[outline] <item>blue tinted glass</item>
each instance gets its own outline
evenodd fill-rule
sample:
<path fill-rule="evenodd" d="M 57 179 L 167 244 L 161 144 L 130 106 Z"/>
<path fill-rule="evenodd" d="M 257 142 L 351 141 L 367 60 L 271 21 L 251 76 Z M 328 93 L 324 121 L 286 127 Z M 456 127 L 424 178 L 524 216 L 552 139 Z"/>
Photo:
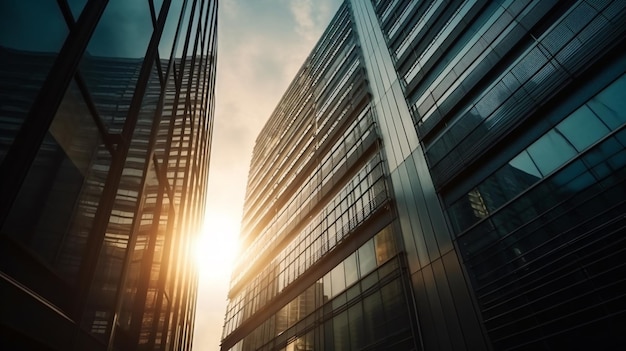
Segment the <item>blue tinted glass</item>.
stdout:
<path fill-rule="evenodd" d="M 528 151 L 523 151 L 513 159 L 509 161 L 509 165 L 520 171 L 524 172 L 526 174 L 539 178 L 541 178 L 541 174 L 534 163 L 531 159 L 527 152 Z"/>
<path fill-rule="evenodd" d="M 616 81 L 587 103 L 596 114 L 612 129 L 614 129 L 626 122 L 626 76 L 623 76 Z"/>
<path fill-rule="evenodd" d="M 32 0 L 28 1 L 0 1 L 0 46 L 10 49 L 33 52 L 38 52 L 55 53 L 59 51 L 68 33 L 67 25 L 57 5 L 56 1 L 44 0 Z"/>
<path fill-rule="evenodd" d="M 542 174 L 545 175 L 549 173 L 577 154 L 576 150 L 560 135 L 556 131 L 551 130 L 533 144 L 529 146 L 527 150 L 536 165 Z"/>
<path fill-rule="evenodd" d="M 182 0 L 172 1 L 170 8 L 168 12 L 167 17 L 159 45 L 159 56 L 162 61 L 167 60 L 171 57 L 176 32 L 180 18 L 183 2 Z M 187 7 L 188 8 L 192 7 L 189 4 Z"/>
<path fill-rule="evenodd" d="M 163 2 L 163 0 L 152 0 L 154 5 L 155 11 L 155 16 L 158 18 L 160 10 L 162 6 Z M 173 0 L 172 3 L 172 5 L 176 5 L 183 2 L 183 0 Z"/>
<path fill-rule="evenodd" d="M 153 27 L 148 2 L 144 1 L 110 0 L 98 25 L 95 30 L 87 48 L 87 53 L 92 56 L 103 57 L 130 58 L 141 58 L 145 56 L 147 46 L 153 31 Z"/>
<path fill-rule="evenodd" d="M 57 5 L 56 1 L 44 0 L 34 0 L 30 1 L 0 1 L 0 64 L 1 70 L 0 77 L 0 163 L 13 141 L 56 57 L 63 44 L 68 32 L 67 26 Z"/>
<path fill-rule="evenodd" d="M 69 6 L 73 16 L 75 20 L 76 21 L 82 12 L 83 9 L 87 1 L 88 0 L 67 0 Z"/>
<path fill-rule="evenodd" d="M 557 130 L 561 132 L 574 146 L 580 152 L 598 140 L 609 132 L 609 130 L 585 104 L 556 126 Z"/>
<path fill-rule="evenodd" d="M 109 2 L 97 27 L 88 45 L 87 50 L 80 65 L 80 69 L 86 82 L 97 109 L 101 118 L 111 133 L 119 133 L 122 128 L 131 103 L 142 63 L 153 28 L 148 1 L 140 1 L 114 0 Z"/>

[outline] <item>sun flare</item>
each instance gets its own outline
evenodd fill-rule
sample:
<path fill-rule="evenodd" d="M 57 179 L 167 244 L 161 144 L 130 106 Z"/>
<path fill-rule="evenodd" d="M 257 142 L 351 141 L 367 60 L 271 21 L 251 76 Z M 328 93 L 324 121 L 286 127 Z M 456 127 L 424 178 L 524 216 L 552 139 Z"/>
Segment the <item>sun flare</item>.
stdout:
<path fill-rule="evenodd" d="M 195 250 L 195 256 L 201 279 L 225 281 L 229 280 L 233 262 L 238 248 L 238 240 L 239 222 L 231 216 L 220 214 L 207 214 L 203 230 L 200 235 Z"/>

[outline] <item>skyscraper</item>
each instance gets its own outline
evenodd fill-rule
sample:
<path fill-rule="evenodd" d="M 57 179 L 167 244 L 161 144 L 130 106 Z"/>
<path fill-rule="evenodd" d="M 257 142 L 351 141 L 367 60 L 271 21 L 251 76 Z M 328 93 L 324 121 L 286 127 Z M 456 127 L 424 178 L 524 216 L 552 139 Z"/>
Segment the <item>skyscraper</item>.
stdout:
<path fill-rule="evenodd" d="M 626 50 L 626 3 L 619 1 L 450 1 L 346 0 L 292 82 L 257 139 L 251 163 L 242 226 L 242 251 L 233 273 L 221 350 L 483 350 L 519 349 L 548 350 L 626 347 L 626 270 L 623 238 L 626 231 Z"/>
<path fill-rule="evenodd" d="M 217 1 L 206 0 L 156 1 L 41 1 L 29 2 L 1 2 L 2 27 L 0 36 L 0 287 L 2 297 L 0 319 L 0 344 L 2 349 L 105 350 L 190 350 L 196 302 L 197 275 L 195 265 L 189 260 L 192 244 L 202 225 L 214 107 Z"/>

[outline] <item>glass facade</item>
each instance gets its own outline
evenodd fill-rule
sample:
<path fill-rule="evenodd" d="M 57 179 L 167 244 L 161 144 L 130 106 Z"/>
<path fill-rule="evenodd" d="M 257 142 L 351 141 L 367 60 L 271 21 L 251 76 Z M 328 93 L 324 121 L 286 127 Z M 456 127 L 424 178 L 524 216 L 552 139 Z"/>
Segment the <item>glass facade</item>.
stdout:
<path fill-rule="evenodd" d="M 0 278 L 3 299 L 0 337 L 3 349 L 191 350 L 197 281 L 196 267 L 187 258 L 202 224 L 214 106 L 217 2 L 200 0 L 127 2 L 119 0 L 104 1 L 39 0 L 35 3 L 2 2 L 0 12 L 3 24 L 0 33 L 0 193 Z"/>
<path fill-rule="evenodd" d="M 302 67 L 259 136 L 252 157 L 242 225 L 243 252 L 237 261 L 232 280 L 222 342 L 222 350 L 335 350 L 357 348 L 393 349 L 415 346 L 410 290 L 406 276 L 406 264 L 397 239 L 397 226 L 391 208 L 387 168 L 382 155 L 375 112 L 372 108 L 365 68 L 349 5 L 344 3 Z"/>
<path fill-rule="evenodd" d="M 626 205 L 626 51 L 626 3 L 619 1 L 448 1 L 353 0 L 345 1 L 258 137 L 251 167 L 243 221 L 243 251 L 233 275 L 221 350 L 494 350 L 618 349 L 625 349 L 626 307 L 626 269 L 623 252 Z"/>

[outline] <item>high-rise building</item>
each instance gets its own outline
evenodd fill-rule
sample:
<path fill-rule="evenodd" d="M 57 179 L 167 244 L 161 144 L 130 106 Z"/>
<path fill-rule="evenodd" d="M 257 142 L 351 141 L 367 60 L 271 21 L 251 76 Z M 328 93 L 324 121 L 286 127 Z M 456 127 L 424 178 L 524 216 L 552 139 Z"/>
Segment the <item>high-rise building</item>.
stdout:
<path fill-rule="evenodd" d="M 221 350 L 515 350 L 622 349 L 626 346 L 626 261 L 624 240 L 626 227 L 626 1 L 446 1 L 346 0 L 301 68 L 258 137 L 251 162 L 242 226 L 242 251 L 233 273 Z"/>
<path fill-rule="evenodd" d="M 2 1 L 0 10 L 0 198 L 0 350 L 191 350 L 198 275 L 190 254 L 203 220 L 214 106 L 217 0 L 109 1 Z"/>

